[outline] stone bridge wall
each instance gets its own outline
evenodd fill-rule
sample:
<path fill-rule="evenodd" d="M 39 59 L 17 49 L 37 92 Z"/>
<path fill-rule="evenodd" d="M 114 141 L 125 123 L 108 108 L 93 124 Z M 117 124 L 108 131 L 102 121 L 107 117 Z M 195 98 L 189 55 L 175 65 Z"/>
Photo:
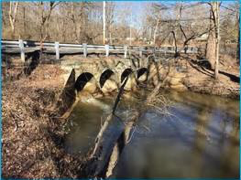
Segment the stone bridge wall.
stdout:
<path fill-rule="evenodd" d="M 67 72 L 64 76 L 65 81 L 66 83 L 73 69 L 75 72 L 75 81 L 78 81 L 78 77 L 80 80 L 81 78 L 83 82 L 83 77 L 80 76 L 86 75 L 86 76 L 85 80 L 89 81 L 89 76 L 93 75 L 93 79 L 95 79 L 95 83 L 94 81 L 90 82 L 93 84 L 96 84 L 97 87 L 103 89 L 103 91 L 111 91 L 118 88 L 123 80 L 126 76 L 130 76 L 128 82 L 126 86 L 126 89 L 130 90 L 135 86 L 134 81 L 133 79 L 137 79 L 138 77 L 138 72 L 144 74 L 143 68 L 147 68 L 148 64 L 148 60 L 144 59 L 140 60 L 141 59 L 131 59 L 133 60 L 127 59 L 122 59 L 118 58 L 114 59 L 109 59 L 107 58 L 102 60 L 98 60 L 88 59 L 87 58 L 83 60 L 78 60 L 66 61 L 62 62 L 61 67 Z M 110 88 L 104 89 L 103 84 L 109 84 Z M 107 78 L 109 81 L 105 82 Z M 143 81 L 146 78 L 142 78 Z M 142 69 L 142 71 L 138 70 Z M 86 85 L 90 85 L 90 83 Z"/>

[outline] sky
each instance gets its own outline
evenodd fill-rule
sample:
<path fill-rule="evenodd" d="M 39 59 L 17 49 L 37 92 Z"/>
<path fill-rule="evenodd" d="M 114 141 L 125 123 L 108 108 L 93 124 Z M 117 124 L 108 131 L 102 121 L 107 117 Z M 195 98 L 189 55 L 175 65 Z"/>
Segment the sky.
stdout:
<path fill-rule="evenodd" d="M 174 4 L 177 2 L 182 2 L 180 1 L 144 1 L 115 1 L 116 5 L 116 11 L 120 11 L 127 8 L 131 9 L 132 15 L 132 22 L 131 24 L 131 19 L 129 16 L 128 21 L 130 21 L 130 25 L 131 25 L 137 28 L 140 27 L 141 20 L 144 18 L 145 12 L 146 7 L 150 4 L 154 2 L 156 3 L 159 2 L 169 5 Z M 226 6 L 235 1 L 223 1 L 221 4 Z M 188 3 L 201 2 L 199 1 L 192 1 L 186 2 L 188 1 L 181 1 L 184 2 Z M 118 19 L 115 20 L 118 21 Z M 118 16 L 117 18 L 119 18 Z"/>

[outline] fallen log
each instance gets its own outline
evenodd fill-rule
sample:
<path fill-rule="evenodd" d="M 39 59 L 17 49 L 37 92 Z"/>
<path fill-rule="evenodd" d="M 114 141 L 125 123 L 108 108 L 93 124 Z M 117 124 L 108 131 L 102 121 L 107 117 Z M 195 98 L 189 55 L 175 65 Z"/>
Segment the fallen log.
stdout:
<path fill-rule="evenodd" d="M 117 107 L 124 90 L 124 86 L 125 86 L 128 80 L 128 76 L 121 86 L 115 102 L 114 104 L 112 113 L 107 117 L 96 138 L 94 148 L 87 161 L 85 165 L 84 166 L 84 172 L 81 173 L 86 177 L 100 177 L 104 178 L 106 176 L 106 172 L 108 167 L 109 160 L 112 153 L 114 147 L 124 130 L 124 123 L 115 113 Z M 115 129 L 115 131 L 113 131 L 113 126 Z"/>
<path fill-rule="evenodd" d="M 134 130 L 133 130 L 136 126 L 136 124 L 139 118 L 142 114 L 144 110 L 143 111 L 143 107 L 139 107 L 141 108 L 137 109 L 133 112 L 133 116 L 129 119 L 128 119 L 124 129 L 121 135 L 115 145 L 111 154 L 108 166 L 105 176 L 105 177 L 110 178 L 113 173 L 114 169 L 117 164 L 122 152 L 124 148 L 129 142 L 131 139 L 132 135 L 134 132 Z M 144 103 L 147 105 L 152 103 L 153 99 L 155 99 L 155 98 L 159 92 L 159 89 L 162 87 L 163 83 L 159 82 L 159 83 L 148 97 Z"/>
<path fill-rule="evenodd" d="M 106 173 L 106 171 L 110 156 L 111 155 L 116 142 L 117 142 L 122 133 L 124 129 L 124 124 L 116 117 L 111 114 L 107 118 L 99 133 L 98 134 L 93 151 L 90 156 L 86 166 L 85 173 L 87 177 L 100 177 L 104 178 Z M 112 130 L 113 127 L 115 127 L 115 131 Z"/>
<path fill-rule="evenodd" d="M 105 177 L 110 178 L 113 173 L 115 167 L 118 162 L 119 159 L 124 148 L 129 142 L 131 139 L 134 132 L 134 130 L 133 130 L 136 126 L 137 121 L 145 110 L 144 106 L 141 107 L 137 109 L 133 112 L 133 116 L 128 119 L 123 132 L 116 143 L 113 150 L 112 154 L 111 154 L 107 170 L 105 176 Z M 166 76 L 163 80 L 164 81 L 160 81 L 151 93 L 144 102 L 145 105 L 149 105 L 153 103 L 153 101 L 159 93 L 160 88 L 164 85 L 168 76 L 170 72 L 170 65 L 169 67 Z"/>
<path fill-rule="evenodd" d="M 143 112 L 143 106 L 134 110 L 131 117 L 124 121 L 119 117 L 115 113 L 118 104 L 124 91 L 124 87 L 129 77 L 127 77 L 121 87 L 117 96 L 116 100 L 114 104 L 112 113 L 107 117 L 97 136 L 93 151 L 92 152 L 88 159 L 85 170 L 85 177 L 109 178 L 113 173 L 114 169 L 116 166 L 123 150 L 126 145 L 128 144 L 131 139 L 133 133 L 133 130 L 136 126 L 137 121 Z M 164 84 L 160 82 L 158 84 L 152 92 L 148 97 L 145 102 L 145 104 L 150 104 L 159 92 L 159 88 Z M 110 130 L 115 126 L 115 132 Z"/>

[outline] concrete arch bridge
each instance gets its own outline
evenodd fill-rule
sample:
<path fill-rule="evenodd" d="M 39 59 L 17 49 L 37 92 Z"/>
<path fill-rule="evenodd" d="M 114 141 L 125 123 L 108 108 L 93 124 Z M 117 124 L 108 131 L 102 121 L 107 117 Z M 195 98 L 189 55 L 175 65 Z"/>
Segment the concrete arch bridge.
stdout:
<path fill-rule="evenodd" d="M 93 93 L 101 91 L 103 94 L 110 93 L 119 89 L 119 88 L 126 78 L 128 78 L 127 82 L 124 88 L 125 90 L 130 91 L 135 90 L 138 83 L 146 82 L 155 68 L 155 62 L 150 59 L 145 59 L 139 60 L 141 59 L 134 60 L 126 59 L 122 59 L 110 60 L 107 59 L 99 61 L 88 60 L 70 64 L 66 63 L 61 65 L 62 69 L 63 69 L 67 72 L 64 76 L 65 80 L 65 86 L 70 86 L 79 92 L 82 91 L 86 91 L 90 93 Z"/>

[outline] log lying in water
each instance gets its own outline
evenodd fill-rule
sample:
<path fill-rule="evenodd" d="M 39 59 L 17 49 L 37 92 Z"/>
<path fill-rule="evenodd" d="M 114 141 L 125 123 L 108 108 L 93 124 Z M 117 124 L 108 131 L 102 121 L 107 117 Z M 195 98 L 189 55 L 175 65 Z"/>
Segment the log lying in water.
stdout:
<path fill-rule="evenodd" d="M 112 112 L 106 119 L 97 136 L 94 148 L 85 165 L 84 171 L 82 174 L 87 177 L 106 177 L 106 173 L 108 166 L 109 160 L 113 150 L 116 143 L 120 137 L 124 130 L 124 123 L 119 117 L 115 115 L 115 111 L 119 102 L 125 86 L 128 80 L 128 76 L 123 83 L 117 96 Z M 114 126 L 115 130 L 113 132 L 113 128 Z"/>
<path fill-rule="evenodd" d="M 85 166 L 85 176 L 93 178 L 93 177 L 106 178 L 111 177 L 111 176 L 124 148 L 128 143 L 132 135 L 132 130 L 135 126 L 137 121 L 141 115 L 143 111 L 142 109 L 137 109 L 133 112 L 131 117 L 130 117 L 124 121 L 114 114 L 118 103 L 124 90 L 125 85 L 128 80 L 127 77 L 125 81 L 122 85 L 118 94 L 114 105 L 112 114 L 107 117 L 97 136 L 93 151 L 89 157 L 87 162 Z M 163 83 L 159 83 L 155 88 L 149 97 L 146 99 L 145 103 L 147 104 L 151 103 L 153 99 L 159 92 L 159 90 Z M 113 127 L 116 129 L 113 131 Z"/>
<path fill-rule="evenodd" d="M 124 124 L 116 117 L 111 114 L 107 118 L 98 135 L 96 139 L 96 142 L 93 150 L 89 158 L 85 171 L 86 176 L 89 177 L 105 177 L 105 174 L 109 160 L 110 156 L 115 145 L 115 144 L 121 135 L 124 129 Z M 112 130 L 114 125 L 115 131 Z"/>
<path fill-rule="evenodd" d="M 109 178 L 113 173 L 114 169 L 118 162 L 122 152 L 124 148 L 128 143 L 131 137 L 131 131 L 135 125 L 137 120 L 138 120 L 140 113 L 137 111 L 135 111 L 130 119 L 129 118 L 120 136 L 115 144 L 115 145 L 112 152 L 108 163 L 108 168 L 107 166 L 105 177 Z"/>
<path fill-rule="evenodd" d="M 118 162 L 118 161 L 125 146 L 128 144 L 132 137 L 132 134 L 135 132 L 131 131 L 135 128 L 138 118 L 139 119 L 143 112 L 143 107 L 139 107 L 141 108 L 135 110 L 132 114 L 132 117 L 129 118 L 126 122 L 127 122 L 123 131 L 121 135 L 115 145 L 109 160 L 108 167 L 106 172 L 105 177 L 110 178 L 113 173 L 115 167 Z M 159 93 L 160 88 L 162 87 L 166 80 L 166 77 L 163 82 L 158 81 L 160 82 L 157 85 L 145 101 L 145 102 L 143 103 L 147 105 L 152 103 L 152 102 L 156 97 Z"/>

